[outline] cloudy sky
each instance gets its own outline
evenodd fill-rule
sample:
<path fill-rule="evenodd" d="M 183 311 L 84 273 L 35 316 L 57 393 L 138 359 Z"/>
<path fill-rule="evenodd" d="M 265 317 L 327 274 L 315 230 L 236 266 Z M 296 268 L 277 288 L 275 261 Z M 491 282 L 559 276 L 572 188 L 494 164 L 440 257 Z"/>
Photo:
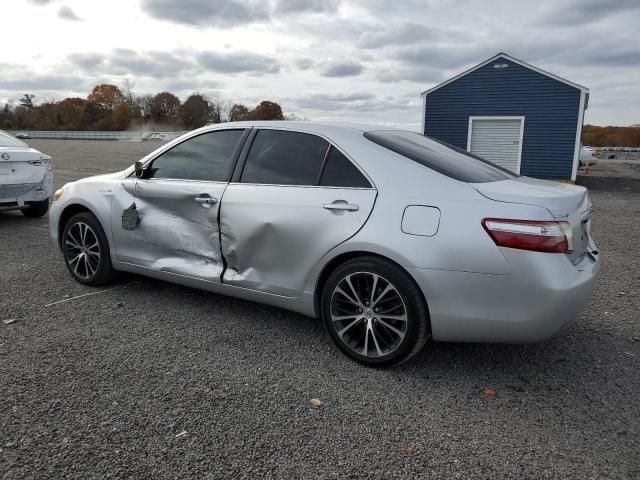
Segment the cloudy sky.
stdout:
<path fill-rule="evenodd" d="M 640 122 L 640 0 L 476 0 L 12 0 L 3 7 L 0 102 L 15 101 L 24 93 L 35 93 L 40 101 L 75 96 L 85 97 L 96 83 L 133 83 L 135 93 L 154 93 L 168 89 L 184 99 L 192 91 L 253 105 L 263 99 L 277 100 L 286 112 L 314 120 L 362 121 L 418 128 L 420 121 L 420 92 L 502 51 L 591 89 L 591 99 L 585 122 L 602 125 L 628 125 Z"/>

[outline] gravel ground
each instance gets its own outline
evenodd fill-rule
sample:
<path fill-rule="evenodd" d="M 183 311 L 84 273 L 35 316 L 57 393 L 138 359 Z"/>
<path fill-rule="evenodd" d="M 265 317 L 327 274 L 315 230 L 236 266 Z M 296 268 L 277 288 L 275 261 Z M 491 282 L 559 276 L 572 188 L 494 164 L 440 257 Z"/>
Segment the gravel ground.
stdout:
<path fill-rule="evenodd" d="M 640 190 L 617 191 L 615 181 L 593 182 L 610 168 L 602 161 L 589 175 L 595 209 L 593 230 L 604 260 L 596 291 L 586 312 L 559 336 L 537 345 L 429 344 L 414 360 L 389 371 L 368 369 L 351 362 L 334 347 L 318 321 L 277 309 L 130 275 L 111 288 L 94 289 L 76 284 L 67 273 L 59 253 L 48 243 L 46 218 L 33 220 L 16 213 L 0 213 L 0 320 L 16 320 L 0 327 L 0 477 L 6 479 L 43 478 L 411 478 L 640 478 L 640 329 L 638 315 L 640 308 Z M 54 156 L 57 186 L 76 178 L 125 167 L 159 144 L 63 141 L 32 141 L 32 145 Z M 482 395 L 485 387 L 496 391 L 495 399 Z M 320 407 L 312 406 L 310 399 L 320 399 Z M 87 292 L 98 294 L 72 299 Z"/>

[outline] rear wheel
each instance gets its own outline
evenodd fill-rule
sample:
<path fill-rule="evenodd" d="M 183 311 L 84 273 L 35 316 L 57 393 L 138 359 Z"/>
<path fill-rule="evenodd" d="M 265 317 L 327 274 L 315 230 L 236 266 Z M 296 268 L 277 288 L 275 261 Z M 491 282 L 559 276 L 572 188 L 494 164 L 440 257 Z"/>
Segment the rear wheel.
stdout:
<path fill-rule="evenodd" d="M 66 266 L 73 277 L 80 283 L 92 285 L 101 285 L 110 281 L 114 278 L 115 274 L 111 263 L 108 242 L 103 230 L 95 216 L 88 212 L 82 212 L 71 217 L 64 227 L 62 239 L 62 249 Z"/>
<path fill-rule="evenodd" d="M 23 215 L 30 218 L 38 218 L 43 216 L 47 213 L 49 206 L 49 200 L 47 199 L 42 201 L 33 202 L 26 208 L 22 210 Z"/>
<path fill-rule="evenodd" d="M 321 299 L 321 307 L 323 322 L 333 340 L 342 351 L 357 362 L 370 366 L 381 367 L 394 365 L 404 362 L 420 351 L 430 336 L 430 330 L 428 310 L 420 290 L 413 280 L 403 269 L 389 261 L 376 257 L 359 257 L 343 264 L 330 275 L 324 286 Z"/>

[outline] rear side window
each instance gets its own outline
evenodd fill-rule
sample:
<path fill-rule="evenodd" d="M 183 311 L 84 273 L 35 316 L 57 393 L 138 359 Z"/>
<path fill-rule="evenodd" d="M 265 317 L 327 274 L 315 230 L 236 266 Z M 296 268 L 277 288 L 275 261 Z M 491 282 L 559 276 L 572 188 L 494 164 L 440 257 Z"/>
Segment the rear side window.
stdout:
<path fill-rule="evenodd" d="M 341 152 L 334 147 L 331 147 L 322 175 L 320 183 L 321 186 L 346 187 L 355 188 L 371 188 L 371 184 L 349 159 L 344 156 Z"/>
<path fill-rule="evenodd" d="M 244 130 L 220 130 L 193 137 L 175 146 L 162 154 L 154 160 L 147 174 L 147 178 L 156 178 L 179 179 L 210 181 L 229 181 L 233 167 L 232 163 L 234 150 Z"/>
<path fill-rule="evenodd" d="M 259 130 L 254 139 L 246 161 L 240 181 L 244 183 L 272 184 L 283 185 L 317 185 L 319 175 L 329 144 L 326 140 L 311 134 L 277 130 Z"/>
<path fill-rule="evenodd" d="M 417 133 L 406 131 L 383 130 L 379 131 L 369 131 L 364 134 L 365 138 L 373 142 L 419 163 L 433 170 L 456 180 L 471 183 L 480 183 L 504 180 L 517 177 L 512 172 L 459 148 Z"/>

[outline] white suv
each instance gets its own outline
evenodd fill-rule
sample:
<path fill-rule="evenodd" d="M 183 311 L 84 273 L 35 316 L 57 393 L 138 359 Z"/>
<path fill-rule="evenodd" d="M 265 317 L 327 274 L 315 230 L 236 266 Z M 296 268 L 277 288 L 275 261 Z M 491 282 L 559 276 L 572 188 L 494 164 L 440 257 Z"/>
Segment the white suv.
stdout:
<path fill-rule="evenodd" d="M 51 157 L 44 154 L 5 132 L 0 131 L 0 210 L 13 210 L 20 209 L 26 217 L 41 217 L 47 212 L 49 205 L 49 199 L 53 190 L 53 182 Z"/>

